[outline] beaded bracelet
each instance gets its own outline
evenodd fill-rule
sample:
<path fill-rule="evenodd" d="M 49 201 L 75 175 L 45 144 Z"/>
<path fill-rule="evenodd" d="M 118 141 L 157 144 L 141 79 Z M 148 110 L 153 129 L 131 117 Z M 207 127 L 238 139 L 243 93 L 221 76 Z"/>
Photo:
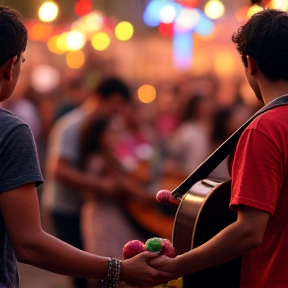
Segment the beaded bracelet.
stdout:
<path fill-rule="evenodd" d="M 106 287 L 107 288 L 115 288 L 119 287 L 118 284 L 120 275 L 121 265 L 121 260 L 120 260 L 113 258 L 108 257 L 108 267 L 107 276 L 103 281 Z"/>

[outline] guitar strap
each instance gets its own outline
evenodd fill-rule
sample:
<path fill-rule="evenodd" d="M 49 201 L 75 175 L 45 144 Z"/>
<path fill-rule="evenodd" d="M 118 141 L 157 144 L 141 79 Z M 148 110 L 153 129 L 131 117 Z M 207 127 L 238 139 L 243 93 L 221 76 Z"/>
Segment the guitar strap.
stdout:
<path fill-rule="evenodd" d="M 265 112 L 276 107 L 288 104 L 288 95 L 284 95 L 277 98 L 272 101 L 263 107 L 259 110 L 247 121 L 238 129 L 222 144 L 201 164 L 176 188 L 172 191 L 171 195 L 175 198 L 181 197 L 183 195 L 197 182 L 201 180 L 206 178 L 219 164 L 231 153 L 236 146 L 239 139 L 241 135 L 245 129 L 256 117 Z"/>

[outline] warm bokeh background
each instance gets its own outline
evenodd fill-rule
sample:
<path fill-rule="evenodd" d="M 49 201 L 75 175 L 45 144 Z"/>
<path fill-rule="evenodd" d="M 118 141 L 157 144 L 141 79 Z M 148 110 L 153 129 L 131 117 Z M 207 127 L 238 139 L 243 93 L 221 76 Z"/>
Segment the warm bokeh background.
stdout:
<path fill-rule="evenodd" d="M 182 157 L 173 159 L 170 155 L 185 153 L 191 165 L 183 168 L 181 176 L 187 175 L 201 162 L 260 106 L 246 80 L 241 60 L 231 40 L 232 35 L 240 25 L 255 13 L 267 6 L 287 10 L 288 1 L 284 0 L 261 1 L 241 0 L 69 0 L 46 1 L 42 0 L 0 0 L 0 3 L 19 10 L 23 16 L 29 33 L 29 41 L 25 56 L 26 60 L 19 83 L 12 97 L 2 105 L 12 111 L 30 125 L 36 141 L 42 169 L 45 177 L 45 161 L 48 137 L 52 126 L 59 117 L 65 113 L 60 110 L 64 103 L 69 103 L 74 107 L 81 105 L 89 93 L 97 84 L 100 78 L 107 76 L 118 76 L 128 83 L 133 94 L 141 106 L 141 121 L 158 135 L 158 145 L 166 150 L 160 153 L 163 176 L 179 178 L 175 166 L 183 164 Z M 68 278 L 50 273 L 24 265 L 20 265 L 21 288 L 70 288 Z M 205 130 L 191 134 L 198 142 L 193 151 L 188 147 L 184 150 L 185 135 L 188 135 L 182 126 L 188 121 L 194 128 L 199 124 Z M 39 8 L 47 2 L 58 5 L 58 15 L 53 19 L 53 11 L 42 9 L 43 14 L 39 16 Z M 173 189 L 175 182 L 163 181 L 157 186 Z M 227 169 L 221 168 L 216 174 L 227 178 Z M 189 119 L 189 114 L 192 110 L 195 115 Z M 38 193 L 41 199 L 41 188 Z M 188 116 L 183 120 L 185 112 Z M 171 154 L 165 153 L 170 149 Z"/>

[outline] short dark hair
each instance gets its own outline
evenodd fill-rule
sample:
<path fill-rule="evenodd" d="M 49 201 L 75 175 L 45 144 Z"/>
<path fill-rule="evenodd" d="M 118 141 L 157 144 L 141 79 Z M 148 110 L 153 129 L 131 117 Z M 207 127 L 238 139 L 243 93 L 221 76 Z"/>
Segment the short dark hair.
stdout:
<path fill-rule="evenodd" d="M 94 92 L 98 96 L 103 99 L 108 99 L 112 97 L 113 95 L 117 94 L 121 96 L 124 100 L 130 101 L 131 99 L 131 94 L 130 90 L 128 86 L 125 82 L 120 79 L 115 77 L 110 77 L 112 78 L 106 78 L 101 81 L 96 88 Z"/>
<path fill-rule="evenodd" d="M 247 59 L 247 55 L 253 58 L 256 62 L 263 75 L 272 81 L 284 80 L 288 80 L 288 13 L 281 11 L 271 9 L 267 9 L 252 16 L 250 20 L 240 27 L 236 33 L 232 37 L 232 41 L 237 44 L 237 49 L 241 56 L 244 66 L 248 67 Z"/>
<path fill-rule="evenodd" d="M 22 20 L 20 13 L 15 10 L 5 7 L 1 6 L 0 9 L 0 66 L 3 66 L 7 61 L 9 59 L 17 55 L 19 60 L 22 52 L 25 51 L 27 43 L 28 35 L 26 28 Z"/>

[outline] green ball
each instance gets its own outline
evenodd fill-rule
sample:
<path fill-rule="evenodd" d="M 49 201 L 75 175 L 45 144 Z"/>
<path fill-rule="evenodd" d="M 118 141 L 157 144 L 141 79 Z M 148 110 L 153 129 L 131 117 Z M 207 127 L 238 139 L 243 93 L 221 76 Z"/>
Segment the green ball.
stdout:
<path fill-rule="evenodd" d="M 162 247 L 162 240 L 161 238 L 153 237 L 155 238 L 151 238 L 146 241 L 145 246 L 148 251 L 153 252 L 160 252 Z"/>

